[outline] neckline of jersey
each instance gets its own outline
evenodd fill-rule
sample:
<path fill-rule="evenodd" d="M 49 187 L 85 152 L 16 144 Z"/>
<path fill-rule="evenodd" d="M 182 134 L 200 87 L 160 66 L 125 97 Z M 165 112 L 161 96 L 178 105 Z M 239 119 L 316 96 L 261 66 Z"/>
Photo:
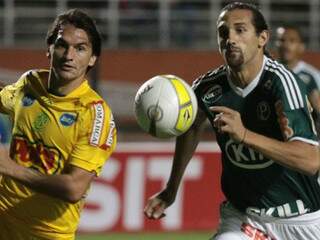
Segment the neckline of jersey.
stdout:
<path fill-rule="evenodd" d="M 227 68 L 227 79 L 230 86 L 236 94 L 243 98 L 253 91 L 258 84 L 260 80 L 262 74 L 265 67 L 266 61 L 267 61 L 267 57 L 264 55 L 263 59 L 263 63 L 259 72 L 254 79 L 254 80 L 249 83 L 245 88 L 241 88 L 235 85 L 232 81 L 230 77 L 230 71 L 228 66 Z"/>

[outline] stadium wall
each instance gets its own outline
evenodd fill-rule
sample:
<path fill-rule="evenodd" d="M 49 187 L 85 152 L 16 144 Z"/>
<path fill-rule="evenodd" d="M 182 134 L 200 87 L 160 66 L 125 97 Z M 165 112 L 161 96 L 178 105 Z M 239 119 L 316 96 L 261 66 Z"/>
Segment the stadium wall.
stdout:
<path fill-rule="evenodd" d="M 200 75 L 211 69 L 216 67 L 223 63 L 221 57 L 217 51 L 186 51 L 170 50 L 166 51 L 144 50 L 104 50 L 100 60 L 99 74 L 102 80 L 114 80 L 118 81 L 131 82 L 136 84 L 140 84 L 147 79 L 157 74 L 163 74 L 167 73 L 176 74 L 181 77 L 190 82 Z M 45 68 L 49 65 L 45 50 L 9 49 L 0 49 L 0 68 L 16 71 L 24 71 L 33 68 Z M 304 56 L 305 60 L 320 69 L 320 52 L 307 52 Z"/>

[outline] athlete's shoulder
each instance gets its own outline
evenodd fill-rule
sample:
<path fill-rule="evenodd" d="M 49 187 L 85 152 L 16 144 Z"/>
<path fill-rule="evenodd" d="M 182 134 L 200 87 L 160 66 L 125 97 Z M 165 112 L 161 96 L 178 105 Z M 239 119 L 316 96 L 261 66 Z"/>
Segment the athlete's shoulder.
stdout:
<path fill-rule="evenodd" d="M 293 72 L 288 69 L 282 64 L 273 59 L 267 58 L 265 65 L 265 70 L 266 72 L 264 80 L 264 86 L 270 90 L 270 93 L 278 99 L 281 99 L 285 101 L 291 109 L 296 109 L 304 107 L 304 95 L 306 95 L 306 90 L 305 86 Z"/>
<path fill-rule="evenodd" d="M 87 103 L 100 101 L 104 101 L 104 100 L 91 86 L 90 87 L 88 83 L 83 83 L 86 85 L 87 85 L 86 91 L 83 92 L 83 94 L 81 94 L 80 98 L 82 102 Z"/>
<path fill-rule="evenodd" d="M 116 127 L 112 111 L 106 101 L 93 89 L 89 85 L 85 92 L 81 95 L 79 99 L 82 104 L 82 111 L 79 120 L 83 127 L 80 131 L 86 135 L 89 128 L 90 141 L 89 139 L 90 145 L 99 146 L 104 149 L 108 149 L 115 144 L 116 140 Z M 101 137 L 104 133 L 108 133 L 107 139 L 101 146 Z"/>
<path fill-rule="evenodd" d="M 108 104 L 103 97 L 102 97 L 93 89 L 88 85 L 86 91 L 83 92 L 79 98 L 80 101 L 85 108 L 89 110 L 100 108 L 100 106 L 102 106 L 104 111 L 107 112 L 111 112 L 110 106 Z M 85 84 L 87 84 L 86 82 Z"/>
<path fill-rule="evenodd" d="M 40 94 L 40 90 L 41 91 L 47 92 L 47 88 L 49 76 L 49 70 L 43 69 L 33 69 L 28 71 L 24 74 L 25 82 L 27 85 L 33 87 L 31 88 L 36 88 L 36 89 Z"/>
<path fill-rule="evenodd" d="M 267 72 L 266 77 L 266 78 L 271 79 L 275 81 L 280 84 L 283 83 L 290 81 L 296 81 L 298 78 L 294 73 L 285 66 L 277 61 L 273 59 L 269 58 L 266 58 L 264 69 Z"/>
<path fill-rule="evenodd" d="M 316 88 L 320 88 L 320 72 L 313 66 L 301 60 L 293 70 L 301 79 L 304 83 L 313 89 Z"/>
<path fill-rule="evenodd" d="M 320 77 L 320 73 L 319 70 L 312 65 L 306 62 L 302 61 L 300 61 L 297 66 L 297 70 L 303 72 L 307 73 L 314 77 L 314 78 L 318 78 Z"/>
<path fill-rule="evenodd" d="M 11 84 L 9 84 L 3 87 L 3 90 L 6 91 L 11 91 L 11 92 L 15 91 L 15 92 L 20 90 L 18 89 L 22 89 L 29 84 L 27 83 L 30 82 L 30 77 L 34 76 L 33 75 L 34 70 L 30 70 L 25 72 L 18 78 L 18 80 L 17 81 Z"/>
<path fill-rule="evenodd" d="M 199 88 L 198 87 L 198 86 L 206 83 L 209 82 L 211 83 L 217 81 L 222 78 L 227 76 L 226 65 L 222 65 L 217 68 L 209 71 L 204 74 L 199 76 L 193 83 L 192 85 L 193 89 Z"/>

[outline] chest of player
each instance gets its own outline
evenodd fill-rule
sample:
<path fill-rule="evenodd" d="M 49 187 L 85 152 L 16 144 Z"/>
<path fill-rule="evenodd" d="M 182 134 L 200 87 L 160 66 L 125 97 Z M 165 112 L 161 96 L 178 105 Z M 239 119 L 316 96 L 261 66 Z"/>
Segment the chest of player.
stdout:
<path fill-rule="evenodd" d="M 276 113 L 275 109 L 275 105 L 276 101 L 271 92 L 262 87 L 258 85 L 253 89 L 247 95 L 243 96 L 237 92 L 226 83 L 222 84 L 214 84 L 203 89 L 202 95 L 201 99 L 206 109 L 207 114 L 209 118 L 213 119 L 215 117 L 210 112 L 209 108 L 212 106 L 224 106 L 232 109 L 239 112 L 241 114 L 241 118 L 245 126 L 251 130 L 260 133 L 267 135 L 274 135 L 274 133 L 280 131 Z"/>
<path fill-rule="evenodd" d="M 29 142 L 36 142 L 40 141 L 45 145 L 50 147 L 55 146 L 66 150 L 71 149 L 73 144 L 77 140 L 78 118 L 78 114 L 73 111 L 64 111 L 63 104 L 51 103 L 50 102 L 46 103 L 39 101 L 30 95 L 23 95 L 16 106 L 14 119 L 13 134 L 25 137 Z"/>

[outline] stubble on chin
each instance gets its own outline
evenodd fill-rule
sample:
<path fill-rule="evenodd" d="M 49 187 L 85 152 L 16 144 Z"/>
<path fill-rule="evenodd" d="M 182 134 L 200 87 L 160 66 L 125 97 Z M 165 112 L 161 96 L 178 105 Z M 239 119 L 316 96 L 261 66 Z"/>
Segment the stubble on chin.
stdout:
<path fill-rule="evenodd" d="M 239 55 L 241 56 L 233 57 L 226 57 L 226 61 L 229 67 L 233 69 L 237 69 L 241 67 L 243 65 L 244 61 L 243 55 Z"/>

